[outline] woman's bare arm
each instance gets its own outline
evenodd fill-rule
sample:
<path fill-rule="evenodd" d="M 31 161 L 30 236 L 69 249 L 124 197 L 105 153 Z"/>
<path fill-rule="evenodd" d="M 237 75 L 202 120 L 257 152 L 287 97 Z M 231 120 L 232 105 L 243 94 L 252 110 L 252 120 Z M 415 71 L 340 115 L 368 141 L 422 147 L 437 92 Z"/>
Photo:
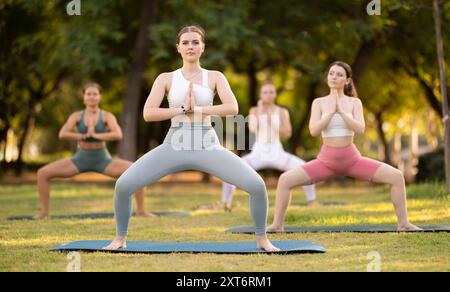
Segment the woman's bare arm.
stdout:
<path fill-rule="evenodd" d="M 258 129 L 258 118 L 256 113 L 256 109 L 257 108 L 253 107 L 250 109 L 248 123 L 249 131 L 253 133 L 257 133 Z"/>
<path fill-rule="evenodd" d="M 340 114 L 349 128 L 358 134 L 363 134 L 365 131 L 365 124 L 362 104 L 360 99 L 356 98 L 355 97 L 353 104 L 353 118 L 341 110 Z"/>
<path fill-rule="evenodd" d="M 144 106 L 143 113 L 143 117 L 146 122 L 150 122 L 167 120 L 172 118 L 178 115 L 183 114 L 183 108 L 161 108 L 160 106 L 165 96 L 166 90 L 166 83 L 169 78 L 171 78 L 171 73 L 163 73 L 158 76 L 154 82 L 150 93 L 148 97 Z"/>
<path fill-rule="evenodd" d="M 122 131 L 115 117 L 112 113 L 104 113 L 105 115 L 105 119 L 109 129 L 109 132 L 105 133 L 95 133 L 92 135 L 92 139 L 93 138 L 105 141 L 110 141 L 121 140 L 123 135 L 122 136 Z"/>
<path fill-rule="evenodd" d="M 286 109 L 282 108 L 281 111 L 281 118 L 280 133 L 281 137 L 288 139 L 292 136 L 292 125 L 290 119 L 289 111 Z"/>
<path fill-rule="evenodd" d="M 322 131 L 323 130 L 327 127 L 331 120 L 335 112 L 330 111 L 329 113 L 326 113 L 322 116 L 321 114 L 320 101 L 319 99 L 315 99 L 312 105 L 310 122 L 309 123 L 309 128 L 312 136 L 315 137 L 320 135 Z"/>
<path fill-rule="evenodd" d="M 67 120 L 60 130 L 58 135 L 60 140 L 65 140 L 78 141 L 83 139 L 85 135 L 81 133 L 77 133 L 73 131 L 73 130 L 77 123 L 80 117 L 80 112 L 75 112 L 77 113 L 72 113 Z"/>
<path fill-rule="evenodd" d="M 238 104 L 235 96 L 231 89 L 229 84 L 225 76 L 221 72 L 215 71 L 211 71 L 215 75 L 216 83 L 216 87 L 218 95 L 221 100 L 222 104 L 218 105 L 208 106 L 197 106 L 194 108 L 194 112 L 198 112 L 204 115 L 215 115 L 219 116 L 236 115 L 238 114 Z"/>

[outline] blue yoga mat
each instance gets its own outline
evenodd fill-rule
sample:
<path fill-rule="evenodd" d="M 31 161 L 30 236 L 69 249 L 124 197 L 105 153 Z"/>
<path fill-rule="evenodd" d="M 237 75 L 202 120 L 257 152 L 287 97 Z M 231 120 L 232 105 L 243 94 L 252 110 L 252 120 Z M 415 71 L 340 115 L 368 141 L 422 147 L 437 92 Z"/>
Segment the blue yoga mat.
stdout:
<path fill-rule="evenodd" d="M 284 228 L 284 233 L 295 233 L 318 232 L 348 232 L 371 233 L 380 233 L 397 232 L 396 226 L 376 225 L 349 225 L 347 226 L 323 226 L 301 227 L 292 227 L 294 226 Z M 409 232 L 415 233 L 418 232 L 450 232 L 450 226 L 418 226 L 424 230 L 420 231 L 406 231 Z M 254 234 L 254 227 L 250 226 L 240 226 L 238 227 L 233 227 L 227 230 L 227 232 L 234 233 Z"/>
<path fill-rule="evenodd" d="M 108 245 L 111 241 L 102 240 L 96 241 L 91 240 L 87 241 L 77 241 L 58 245 L 52 248 L 51 251 L 94 251 L 120 253 L 207 253 L 230 254 L 249 254 L 268 253 L 257 248 L 255 242 L 131 242 L 127 242 L 127 248 L 114 251 L 108 251 L 101 249 Z M 281 249 L 281 254 L 304 253 L 322 253 L 326 252 L 325 248 L 319 244 L 311 242 L 301 241 L 277 241 L 272 243 Z"/>
<path fill-rule="evenodd" d="M 338 202 L 330 201 L 328 202 L 319 202 L 319 205 L 322 206 L 346 206 L 351 204 L 344 202 Z M 298 206 L 307 206 L 307 203 L 294 203 L 291 205 Z"/>
<path fill-rule="evenodd" d="M 111 213 L 88 213 L 86 214 L 81 214 L 63 215 L 51 216 L 51 219 L 98 219 L 113 218 L 115 214 Z M 151 212 L 154 214 L 160 217 L 189 217 L 191 214 L 188 212 Z M 12 217 L 6 218 L 11 221 L 18 220 L 34 220 L 32 216 L 14 216 Z M 133 213 L 134 217 L 135 213 Z"/>

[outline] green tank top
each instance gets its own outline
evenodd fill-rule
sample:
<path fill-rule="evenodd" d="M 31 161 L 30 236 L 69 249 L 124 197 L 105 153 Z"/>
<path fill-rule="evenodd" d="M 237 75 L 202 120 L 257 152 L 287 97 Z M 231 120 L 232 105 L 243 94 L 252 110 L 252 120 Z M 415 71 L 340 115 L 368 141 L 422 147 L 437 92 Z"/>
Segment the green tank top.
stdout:
<path fill-rule="evenodd" d="M 95 132 L 98 133 L 105 133 L 106 129 L 103 118 L 103 111 L 100 110 L 98 119 L 97 123 L 95 127 Z M 85 134 L 88 132 L 88 128 L 86 126 L 84 122 L 84 120 L 85 110 L 81 112 L 80 120 L 78 124 L 78 129 L 79 133 Z M 104 140 L 100 140 L 95 138 L 87 138 L 82 141 L 84 141 L 90 143 L 102 142 Z"/>

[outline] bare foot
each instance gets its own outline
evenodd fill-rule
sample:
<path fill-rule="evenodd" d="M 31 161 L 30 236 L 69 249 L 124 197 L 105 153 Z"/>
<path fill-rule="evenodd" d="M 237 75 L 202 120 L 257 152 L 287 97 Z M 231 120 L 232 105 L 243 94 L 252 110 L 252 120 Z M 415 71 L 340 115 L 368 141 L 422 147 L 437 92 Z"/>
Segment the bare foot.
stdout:
<path fill-rule="evenodd" d="M 40 213 L 38 214 L 34 216 L 33 215 L 33 220 L 50 220 L 51 218 L 49 214 L 47 213 Z"/>
<path fill-rule="evenodd" d="M 404 231 L 419 231 L 424 230 L 408 222 L 407 224 L 402 225 L 398 225 L 397 227 L 397 231 L 401 232 Z"/>
<path fill-rule="evenodd" d="M 257 248 L 265 251 L 272 252 L 279 252 L 280 250 L 280 249 L 272 245 L 272 244 L 266 236 L 260 237 L 258 235 L 257 240 Z"/>
<path fill-rule="evenodd" d="M 266 228 L 266 232 L 284 232 L 284 227 L 279 225 L 271 224 L 273 225 L 271 225 Z"/>
<path fill-rule="evenodd" d="M 112 241 L 109 245 L 102 248 L 104 250 L 111 250 L 126 249 L 127 245 L 126 244 L 126 237 L 122 236 L 117 236 L 115 240 Z"/>
<path fill-rule="evenodd" d="M 158 217 L 158 216 L 150 212 L 144 211 L 137 211 L 136 213 L 136 217 Z"/>
<path fill-rule="evenodd" d="M 316 200 L 310 200 L 312 201 L 307 201 L 306 205 L 309 206 L 321 206 L 321 204 Z"/>

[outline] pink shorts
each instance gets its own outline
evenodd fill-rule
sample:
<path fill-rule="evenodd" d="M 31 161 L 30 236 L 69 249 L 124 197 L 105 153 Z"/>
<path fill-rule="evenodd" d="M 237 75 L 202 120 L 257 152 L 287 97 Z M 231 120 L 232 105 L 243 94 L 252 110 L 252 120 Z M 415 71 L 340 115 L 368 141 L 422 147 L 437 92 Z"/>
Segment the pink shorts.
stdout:
<path fill-rule="evenodd" d="M 317 159 L 310 161 L 302 166 L 305 170 L 311 179 L 311 183 L 313 183 L 338 176 L 348 176 L 368 181 L 372 181 L 374 174 L 382 164 L 381 162 L 362 156 L 354 144 L 342 147 L 330 147 L 323 144 Z"/>

